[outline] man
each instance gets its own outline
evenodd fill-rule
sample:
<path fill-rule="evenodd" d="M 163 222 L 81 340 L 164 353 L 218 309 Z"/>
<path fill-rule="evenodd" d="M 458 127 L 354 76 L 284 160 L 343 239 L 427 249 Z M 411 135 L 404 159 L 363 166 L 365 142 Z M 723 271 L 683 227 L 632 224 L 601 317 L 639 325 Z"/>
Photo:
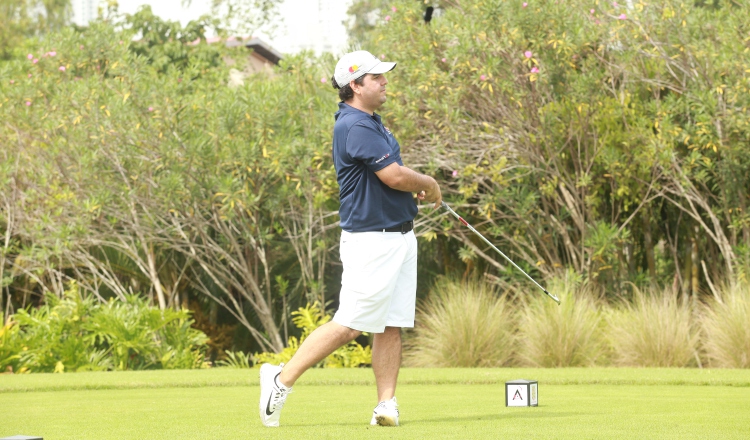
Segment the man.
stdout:
<path fill-rule="evenodd" d="M 416 295 L 417 245 L 412 227 L 417 208 L 412 192 L 417 194 L 417 198 L 440 206 L 442 199 L 440 188 L 434 179 L 403 166 L 399 144 L 374 111 L 386 102 L 386 73 L 395 68 L 395 63 L 381 61 L 366 50 L 345 54 L 336 65 L 333 82 L 341 100 L 335 119 L 333 142 L 333 158 L 340 190 L 340 207 L 341 227 L 340 254 L 343 270 L 339 307 L 332 320 L 309 335 L 289 362 L 278 366 L 263 364 L 260 371 L 261 394 L 259 407 L 261 420 L 267 426 L 279 426 L 280 412 L 293 385 L 304 372 L 364 332 L 373 333 L 372 364 L 377 386 L 378 402 L 371 420 L 372 425 L 397 426 L 399 417 L 395 391 L 401 360 L 401 327 L 413 327 Z"/>

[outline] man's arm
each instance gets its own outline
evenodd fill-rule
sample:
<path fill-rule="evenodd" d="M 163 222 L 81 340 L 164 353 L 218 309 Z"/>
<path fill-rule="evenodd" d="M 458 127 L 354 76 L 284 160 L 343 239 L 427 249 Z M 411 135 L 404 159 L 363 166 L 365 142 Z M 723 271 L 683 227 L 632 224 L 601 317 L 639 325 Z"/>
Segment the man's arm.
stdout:
<path fill-rule="evenodd" d="M 438 184 L 433 178 L 414 171 L 395 162 L 374 173 L 386 185 L 393 189 L 408 192 L 424 193 L 419 195 L 420 200 L 424 200 L 435 203 L 435 208 L 440 207 L 442 200 L 441 191 Z"/>

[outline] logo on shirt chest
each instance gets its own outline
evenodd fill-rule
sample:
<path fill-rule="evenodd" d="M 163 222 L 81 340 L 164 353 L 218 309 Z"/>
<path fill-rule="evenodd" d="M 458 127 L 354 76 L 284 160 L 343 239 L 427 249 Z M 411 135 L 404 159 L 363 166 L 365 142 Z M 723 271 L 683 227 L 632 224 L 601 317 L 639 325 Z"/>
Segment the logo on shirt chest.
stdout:
<path fill-rule="evenodd" d="M 383 156 L 379 159 L 375 161 L 375 163 L 379 163 L 386 159 L 391 155 L 389 153 Z"/>
<path fill-rule="evenodd" d="M 389 129 L 388 127 L 384 126 L 383 126 L 385 130 L 388 133 L 386 134 L 392 135 L 392 133 Z"/>

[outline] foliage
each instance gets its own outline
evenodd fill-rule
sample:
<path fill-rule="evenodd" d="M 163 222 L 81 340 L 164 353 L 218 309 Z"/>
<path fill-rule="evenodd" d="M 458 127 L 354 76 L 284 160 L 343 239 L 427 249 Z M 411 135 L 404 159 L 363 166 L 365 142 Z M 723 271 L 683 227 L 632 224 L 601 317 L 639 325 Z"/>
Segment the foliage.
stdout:
<path fill-rule="evenodd" d="M 226 351 L 226 358 L 217 361 L 216 365 L 220 367 L 225 367 L 241 369 L 247 369 L 252 368 L 253 364 L 253 360 L 251 355 L 242 352 Z"/>
<path fill-rule="evenodd" d="M 690 304 L 687 300 L 680 300 L 672 290 L 644 293 L 640 289 L 635 289 L 633 300 L 624 302 L 608 316 L 608 327 L 612 348 L 614 364 L 624 366 L 655 367 L 683 367 L 695 365 L 696 361 L 700 362 L 697 354 L 699 334 Z"/>
<path fill-rule="evenodd" d="M 10 237 L 19 244 L 4 263 L 8 271 L 60 295 L 59 280 L 77 279 L 81 287 L 105 298 L 124 296 L 144 285 L 162 309 L 184 301 L 179 293 L 204 296 L 222 305 L 250 334 L 259 348 L 278 351 L 284 348 L 281 327 L 289 310 L 306 301 L 326 299 L 325 274 L 336 191 L 329 154 L 330 131 L 325 127 L 335 106 L 328 100 L 334 93 L 319 82 L 315 62 L 304 58 L 286 60 L 285 72 L 273 78 L 258 76 L 241 88 L 226 88 L 229 66 L 216 64 L 217 55 L 242 60 L 246 49 L 204 44 L 182 50 L 130 41 L 133 30 L 120 31 L 100 21 L 79 33 L 69 29 L 54 38 L 55 53 L 35 63 L 23 57 L 3 66 L 12 82 L 0 84 L 3 94 L 0 111 L 11 122 L 0 128 L 3 137 L 12 141 L 0 152 L 3 216 L 14 220 Z M 283 295 L 273 293 L 277 279 L 292 283 Z M 44 40 L 33 53 L 48 53 L 53 41 Z"/>
<path fill-rule="evenodd" d="M 206 43 L 206 31 L 215 30 L 220 26 L 218 22 L 206 16 L 190 22 L 184 27 L 178 22 L 164 20 L 153 14 L 150 5 L 143 5 L 135 14 L 126 16 L 123 21 L 123 27 L 133 34 L 139 37 L 129 43 L 129 49 L 136 54 L 146 57 L 149 63 L 157 69 L 160 73 L 165 74 L 186 71 L 188 67 L 193 67 L 188 71 L 194 74 L 199 71 L 220 66 L 224 63 L 221 57 L 223 53 L 221 44 L 210 45 Z"/>
<path fill-rule="evenodd" d="M 440 278 L 432 289 L 431 296 L 420 305 L 416 320 L 416 326 L 412 336 L 406 340 L 405 346 L 404 365 L 418 367 L 497 367 L 510 365 L 515 349 L 514 345 L 516 324 L 511 305 L 507 295 L 499 295 L 497 289 L 485 282 L 474 280 L 463 282 L 455 279 Z"/>
<path fill-rule="evenodd" d="M 74 282 L 62 299 L 50 294 L 42 306 L 17 312 L 3 329 L 0 335 L 0 367 L 3 371 L 9 367 L 15 372 L 46 372 L 196 368 L 202 366 L 207 337 L 193 328 L 187 311 L 163 310 L 148 306 L 145 300 L 135 295 L 128 296 L 124 302 L 113 301 L 103 304 L 91 296 L 82 294 Z"/>
<path fill-rule="evenodd" d="M 278 353 L 256 353 L 253 357 L 256 366 L 265 363 L 278 364 L 288 362 L 308 335 L 316 329 L 330 321 L 331 316 L 325 313 L 318 303 L 313 303 L 292 312 L 293 322 L 302 332 L 299 338 L 291 336 L 284 350 Z M 372 351 L 370 346 L 363 347 L 355 341 L 350 341 L 349 343 L 339 348 L 319 363 L 316 367 L 329 368 L 354 368 L 371 364 L 372 360 Z"/>
<path fill-rule="evenodd" d="M 554 278 L 547 289 L 561 300 L 560 306 L 536 290 L 525 292 L 521 298 L 523 303 L 519 319 L 519 359 L 521 364 L 537 367 L 567 367 L 588 366 L 606 362 L 607 350 L 606 343 L 603 333 L 602 306 L 595 286 L 570 271 L 564 277 Z"/>
<path fill-rule="evenodd" d="M 423 2 L 393 1 L 383 8 L 369 36 L 368 49 L 400 64 L 389 75 L 389 100 L 383 112 L 403 146 L 404 163 L 420 163 L 424 170 L 439 177 L 446 197 L 491 240 L 539 277 L 548 278 L 570 267 L 604 287 L 612 297 L 629 285 L 625 281 L 676 283 L 686 292 L 697 292 L 703 286 L 692 281 L 693 265 L 715 260 L 711 276 L 731 276 L 736 258 L 734 248 L 750 241 L 746 210 L 750 156 L 744 147 L 750 137 L 750 126 L 742 115 L 750 104 L 746 72 L 750 66 L 746 31 L 750 26 L 747 2 L 715 2 L 714 6 L 672 0 L 654 3 L 633 2 L 535 1 L 476 0 L 439 2 L 444 12 L 425 26 Z M 493 272 L 506 287 L 517 284 L 520 275 L 505 267 L 470 234 L 462 234 L 458 222 L 436 221 L 429 223 L 434 232 L 452 237 L 477 253 L 478 269 Z M 654 248 L 661 241 L 674 261 L 669 274 L 658 274 Z M 691 242 L 696 242 L 698 259 L 691 259 Z"/>
<path fill-rule="evenodd" d="M 714 367 L 737 368 L 750 368 L 750 319 L 750 287 L 744 283 L 724 287 L 718 297 L 710 301 L 704 310 L 704 315 L 701 319 L 703 330 L 703 347 L 709 360 L 709 365 Z"/>
<path fill-rule="evenodd" d="M 0 60 L 8 58 L 15 49 L 20 46 L 25 38 L 38 36 L 50 32 L 58 31 L 64 26 L 68 24 L 72 14 L 72 0 L 0 0 Z"/>
<path fill-rule="evenodd" d="M 212 14 L 221 23 L 222 29 L 222 33 L 226 35 L 234 35 L 251 36 L 255 34 L 259 29 L 263 29 L 267 33 L 272 33 L 275 29 L 275 23 L 279 16 L 277 7 L 282 0 L 212 0 Z M 184 3 L 191 3 L 192 0 L 183 0 Z"/>

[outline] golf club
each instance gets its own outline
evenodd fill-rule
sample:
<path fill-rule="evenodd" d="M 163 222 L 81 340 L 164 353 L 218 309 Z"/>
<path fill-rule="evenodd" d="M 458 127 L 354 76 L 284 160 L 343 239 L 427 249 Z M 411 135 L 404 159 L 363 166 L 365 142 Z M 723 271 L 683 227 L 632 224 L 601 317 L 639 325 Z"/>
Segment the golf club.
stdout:
<path fill-rule="evenodd" d="M 502 252 L 466 221 L 453 210 L 443 201 L 442 206 L 462 223 L 478 236 L 486 243 L 496 251 L 516 268 L 520 271 L 530 280 L 559 305 L 560 304 L 560 300 L 549 292 L 530 276 L 507 256 Z"/>

